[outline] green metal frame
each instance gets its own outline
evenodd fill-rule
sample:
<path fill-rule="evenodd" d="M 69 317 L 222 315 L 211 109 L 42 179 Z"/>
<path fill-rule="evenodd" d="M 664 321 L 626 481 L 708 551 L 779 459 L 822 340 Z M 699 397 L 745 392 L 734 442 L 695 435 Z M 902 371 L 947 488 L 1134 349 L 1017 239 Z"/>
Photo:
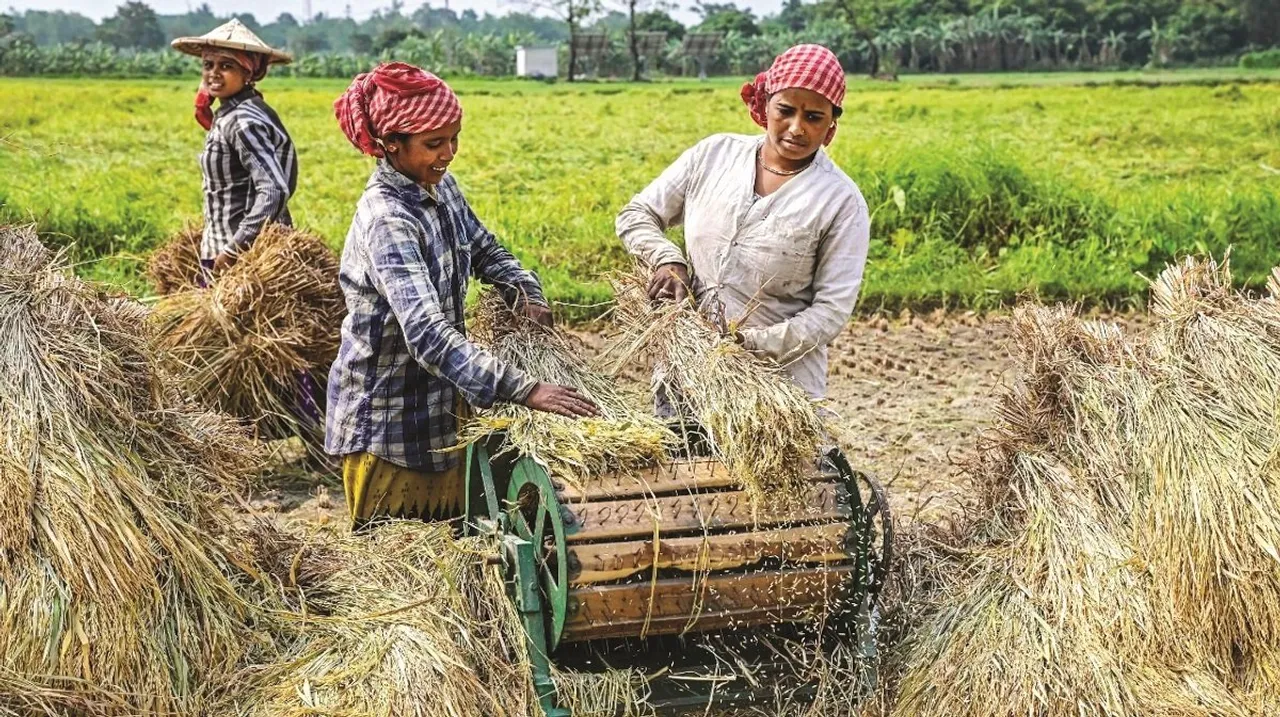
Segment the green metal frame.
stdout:
<path fill-rule="evenodd" d="M 467 530 L 493 535 L 500 541 L 508 596 L 517 608 L 525 635 L 533 681 L 540 705 L 546 717 L 570 717 L 570 711 L 557 705 L 548 642 L 552 640 L 551 649 L 558 643 L 564 620 L 568 585 L 566 571 L 562 561 L 557 561 L 558 571 L 548 569 L 541 536 L 548 525 L 553 529 L 559 556 L 565 555 L 564 528 L 554 490 L 545 471 L 529 458 L 519 459 L 509 478 L 495 476 L 488 446 L 478 443 L 468 447 L 466 456 Z M 530 526 L 524 513 L 518 509 L 521 493 L 528 485 L 537 491 L 538 503 L 534 508 L 534 525 Z M 511 510 L 504 510 L 498 500 L 500 482 L 504 484 Z M 547 608 L 560 619 L 548 623 Z M 544 585 L 550 580 L 556 580 L 552 589 L 545 592 Z M 548 591 L 549 599 L 544 607 L 544 596 Z"/>

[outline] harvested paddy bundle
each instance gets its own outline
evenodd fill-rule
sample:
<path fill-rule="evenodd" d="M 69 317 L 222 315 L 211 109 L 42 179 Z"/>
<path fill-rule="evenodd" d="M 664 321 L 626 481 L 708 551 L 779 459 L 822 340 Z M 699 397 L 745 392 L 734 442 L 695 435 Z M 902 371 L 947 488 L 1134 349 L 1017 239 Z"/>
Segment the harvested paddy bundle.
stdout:
<path fill-rule="evenodd" d="M 146 274 L 159 295 L 166 295 L 199 287 L 202 277 L 202 271 L 200 267 L 200 247 L 202 236 L 201 226 L 188 224 L 167 242 L 153 251 L 148 260 Z"/>
<path fill-rule="evenodd" d="M 615 379 L 593 369 L 583 356 L 583 348 L 561 329 L 549 329 L 511 312 L 497 291 L 489 291 L 480 299 L 473 324 L 473 334 L 502 360 L 519 367 L 537 380 L 572 387 L 596 402 L 600 417 L 576 420 L 505 402 L 479 414 L 464 428 L 461 440 L 472 443 L 494 431 L 503 430 L 511 447 L 545 464 L 557 479 L 577 484 L 589 476 L 634 469 L 660 461 L 678 440 L 675 434 L 649 411 L 639 409 L 640 400 L 623 392 Z"/>
<path fill-rule="evenodd" d="M 491 547 L 484 538 L 453 539 L 447 525 L 396 520 L 364 533 L 344 535 L 318 534 L 309 538 L 290 566 L 287 581 L 294 582 L 305 602 L 289 628 L 295 635 L 291 651 L 280 664 L 264 668 L 256 678 L 261 686 L 247 712 L 265 717 L 315 714 L 526 717 L 540 713 L 520 619 L 506 594 L 499 568 L 485 564 Z M 568 676 L 562 686 L 569 700 L 581 705 L 608 704 L 610 716 L 616 704 L 632 704 L 621 673 L 604 677 Z"/>
<path fill-rule="evenodd" d="M 1185 636 L 1185 625 L 1160 604 L 1168 598 L 1151 579 L 1136 545 L 1133 518 L 1148 497 L 1141 484 L 1135 447 L 1153 390 L 1151 376 L 1158 366 L 1114 327 L 1080 322 L 1066 309 L 1021 308 L 1014 319 L 1022 376 L 1002 405 L 995 432 L 975 472 L 984 488 L 980 517 L 963 541 L 940 552 L 941 567 L 930 572 L 943 584 L 906 644 L 895 715 L 939 714 L 979 717 L 998 715 L 1243 715 L 1248 711 L 1211 664 L 1204 645 Z"/>
<path fill-rule="evenodd" d="M 723 333 L 689 303 L 652 303 L 647 296 L 648 271 L 639 271 L 614 277 L 618 338 L 609 351 L 618 365 L 637 356 L 647 356 L 664 365 L 678 413 L 692 420 L 704 433 L 713 455 L 725 465 L 753 499 L 785 500 L 802 492 L 803 474 L 815 463 L 826 433 L 815 403 L 778 368 L 762 362 Z"/>
<path fill-rule="evenodd" d="M 250 440 L 223 419 L 188 409 L 152 354 L 144 307 L 75 278 L 61 256 L 45 249 L 30 229 L 0 227 L 0 417 L 0 712 L 63 711 L 76 714 L 200 714 L 222 679 L 269 642 L 253 631 L 260 610 L 250 586 L 252 571 L 243 571 L 223 545 L 230 542 L 225 500 L 257 462 Z"/>
<path fill-rule="evenodd" d="M 270 439 L 301 436 L 313 446 L 321 441 L 323 408 L 314 404 L 327 379 L 327 372 L 337 352 L 345 306 L 338 282 L 338 258 L 321 240 L 307 233 L 272 224 L 240 258 L 207 288 L 192 287 L 163 298 L 156 307 L 155 319 L 160 341 L 175 374 L 182 377 L 183 386 L 196 401 L 253 424 L 261 438 Z"/>
<path fill-rule="evenodd" d="M 1189 260 L 1165 270 L 1152 285 L 1150 348 L 1162 367 L 1142 415 L 1135 444 L 1140 460 L 1139 489 L 1147 494 L 1136 527 L 1140 548 L 1158 588 L 1169 597 L 1168 606 L 1206 646 L 1220 673 L 1231 674 L 1237 661 L 1271 660 L 1280 648 L 1280 310 L 1274 300 L 1249 299 L 1233 290 L 1228 264 Z M 1271 695 L 1280 705 L 1280 691 Z"/>

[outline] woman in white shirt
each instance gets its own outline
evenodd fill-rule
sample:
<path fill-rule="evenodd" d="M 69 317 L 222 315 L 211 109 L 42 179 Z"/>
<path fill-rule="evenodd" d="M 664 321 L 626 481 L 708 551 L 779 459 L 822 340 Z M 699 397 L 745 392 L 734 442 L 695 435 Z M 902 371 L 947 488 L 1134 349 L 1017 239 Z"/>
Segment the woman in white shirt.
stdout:
<path fill-rule="evenodd" d="M 686 151 L 619 213 L 615 229 L 630 253 L 656 270 L 648 291 L 653 299 L 683 300 L 691 292 L 699 307 L 710 315 L 722 315 L 744 347 L 787 368 L 792 378 L 816 400 L 826 397 L 827 345 L 840 333 L 852 313 L 860 286 L 868 248 L 870 221 L 867 206 L 856 184 L 830 160 L 823 147 L 834 138 L 845 92 L 845 76 L 834 53 L 819 45 L 799 45 L 778 56 L 772 66 L 741 90 L 754 121 L 766 130 L 763 135 L 715 134 Z M 684 223 L 687 256 L 664 235 L 665 229 Z"/>

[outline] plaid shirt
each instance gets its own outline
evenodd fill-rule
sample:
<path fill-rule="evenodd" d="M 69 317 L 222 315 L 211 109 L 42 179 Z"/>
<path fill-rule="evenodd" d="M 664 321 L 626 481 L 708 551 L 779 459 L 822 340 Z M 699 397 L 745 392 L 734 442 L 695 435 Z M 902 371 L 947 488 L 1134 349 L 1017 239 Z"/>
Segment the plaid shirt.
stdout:
<path fill-rule="evenodd" d="M 438 452 L 456 444 L 458 394 L 475 407 L 488 408 L 496 401 L 522 401 L 537 383 L 518 369 L 503 362 L 466 339 L 463 312 L 469 274 L 500 287 L 509 298 L 522 293 L 536 303 L 546 303 L 539 284 L 477 219 L 450 173 L 433 191 L 427 191 L 380 159 L 360 201 L 342 255 L 340 279 L 349 311 L 341 330 L 341 348 L 329 374 L 326 450 L 334 456 L 366 451 L 402 467 L 434 471 L 444 470 L 456 464 L 457 454 Z"/>
<path fill-rule="evenodd" d="M 205 222 L 200 250 L 201 259 L 212 260 L 222 253 L 247 248 L 258 236 L 267 221 L 289 225 L 293 223 L 286 203 L 297 188 L 298 162 L 294 145 L 278 116 L 251 86 L 234 96 L 222 101 L 206 138 L 205 148 L 200 158 L 203 175 L 204 207 Z"/>

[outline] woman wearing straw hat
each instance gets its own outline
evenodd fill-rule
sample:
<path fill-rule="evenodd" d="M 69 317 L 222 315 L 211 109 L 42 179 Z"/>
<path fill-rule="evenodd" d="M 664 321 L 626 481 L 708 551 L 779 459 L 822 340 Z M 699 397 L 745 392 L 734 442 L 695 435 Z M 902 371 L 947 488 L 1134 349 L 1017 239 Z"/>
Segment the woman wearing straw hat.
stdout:
<path fill-rule="evenodd" d="M 455 452 L 458 418 L 467 405 L 486 408 L 498 401 L 518 402 L 535 409 L 572 417 L 595 415 L 595 405 L 571 388 L 541 383 L 467 340 L 462 314 L 470 274 L 497 286 L 508 303 L 535 320 L 550 326 L 551 318 L 540 285 L 477 219 L 448 168 L 457 154 L 463 113 L 455 93 L 438 77 L 405 63 L 388 63 L 357 77 L 334 106 L 343 133 L 358 150 L 379 159 L 357 206 L 341 259 L 341 282 L 349 311 L 341 330 L 341 347 L 329 377 L 326 450 L 341 459 L 348 507 L 357 526 L 382 517 L 456 518 L 464 506 L 463 468 Z"/>
<path fill-rule="evenodd" d="M 777 57 L 771 68 L 743 86 L 741 94 L 753 120 L 765 130 L 762 135 L 715 134 L 686 151 L 618 214 L 616 231 L 630 253 L 656 269 L 648 291 L 652 300 L 684 300 L 691 293 L 701 310 L 725 320 L 722 327 L 755 354 L 786 366 L 792 378 L 815 399 L 826 397 L 827 345 L 840 333 L 852 312 L 861 282 L 869 241 L 869 212 L 857 185 L 831 160 L 823 148 L 834 138 L 846 89 L 844 73 L 834 53 L 819 45 L 798 45 Z M 687 254 L 664 236 L 668 227 L 684 224 Z M 660 376 L 656 378 L 660 412 L 669 413 Z"/>
<path fill-rule="evenodd" d="M 204 225 L 200 250 L 201 264 L 207 270 L 221 271 L 235 262 L 238 253 L 250 247 L 268 221 L 292 225 L 287 203 L 297 187 L 298 162 L 293 142 L 275 111 L 267 104 L 255 85 L 266 75 L 269 65 L 290 63 L 291 56 L 269 47 L 243 24 L 234 19 L 203 36 L 178 38 L 171 43 L 176 50 L 202 58 L 202 80 L 195 102 L 195 119 L 207 132 L 205 148 L 200 158 L 203 173 Z M 216 112 L 211 109 L 214 98 L 221 102 Z"/>

